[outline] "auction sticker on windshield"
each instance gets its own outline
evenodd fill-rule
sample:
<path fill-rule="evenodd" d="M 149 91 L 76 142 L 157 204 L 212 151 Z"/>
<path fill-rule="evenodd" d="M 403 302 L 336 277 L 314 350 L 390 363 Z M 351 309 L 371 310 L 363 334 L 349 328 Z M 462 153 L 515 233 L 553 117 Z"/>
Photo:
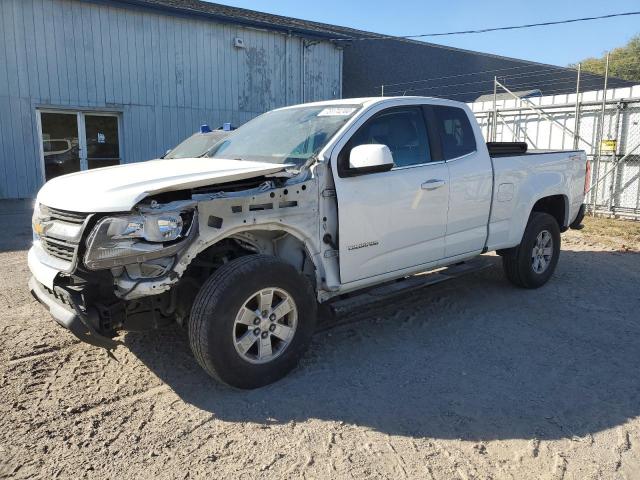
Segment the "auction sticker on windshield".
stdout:
<path fill-rule="evenodd" d="M 348 116 L 352 114 L 356 110 L 355 108 L 337 107 L 328 107 L 319 112 L 317 116 L 319 117 L 326 116 Z"/>

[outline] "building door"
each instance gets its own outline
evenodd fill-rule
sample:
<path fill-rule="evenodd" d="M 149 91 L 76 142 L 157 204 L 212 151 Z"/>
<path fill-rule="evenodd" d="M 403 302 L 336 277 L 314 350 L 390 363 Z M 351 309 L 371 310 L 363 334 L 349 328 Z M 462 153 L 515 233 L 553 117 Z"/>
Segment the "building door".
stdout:
<path fill-rule="evenodd" d="M 121 164 L 121 154 L 119 128 L 119 117 L 115 114 L 91 112 L 43 111 L 38 111 L 40 120 L 43 163 L 46 181 L 58 176 L 84 170 Z"/>
<path fill-rule="evenodd" d="M 104 115 L 86 114 L 84 118 L 86 149 L 87 168 L 91 169 L 116 165 L 120 164 L 120 153 L 118 129 L 118 117 L 111 115 Z"/>
<path fill-rule="evenodd" d="M 74 113 L 60 113 L 40 112 L 41 125 L 42 129 L 42 150 L 44 158 L 44 168 L 46 181 L 58 176 L 78 171 L 80 170 L 80 153 L 78 129 L 78 116 Z"/>

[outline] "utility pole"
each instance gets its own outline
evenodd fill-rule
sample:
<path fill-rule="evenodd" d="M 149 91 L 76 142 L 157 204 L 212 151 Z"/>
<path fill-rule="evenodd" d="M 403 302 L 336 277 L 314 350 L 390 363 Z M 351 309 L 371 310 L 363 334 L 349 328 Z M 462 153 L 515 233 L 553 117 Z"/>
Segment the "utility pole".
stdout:
<path fill-rule="evenodd" d="M 381 88 L 381 96 L 384 97 L 384 85 L 382 85 Z"/>
<path fill-rule="evenodd" d="M 610 53 L 607 51 L 605 68 L 604 85 L 601 108 L 600 123 L 598 132 L 597 157 L 595 172 L 595 176 L 594 177 L 596 181 L 595 187 L 595 191 L 592 195 L 592 215 L 595 216 L 595 210 L 599 187 L 599 174 L 602 151 L 602 142 L 604 134 L 604 125 L 606 106 L 609 67 Z"/>

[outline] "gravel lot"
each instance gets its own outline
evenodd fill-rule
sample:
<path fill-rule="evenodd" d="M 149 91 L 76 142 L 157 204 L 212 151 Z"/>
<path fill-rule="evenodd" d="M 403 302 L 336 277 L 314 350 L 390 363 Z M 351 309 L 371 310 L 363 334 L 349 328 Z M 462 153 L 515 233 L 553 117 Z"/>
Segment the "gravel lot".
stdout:
<path fill-rule="evenodd" d="M 104 351 L 79 343 L 56 325 L 27 292 L 26 246 L 29 230 L 8 228 L 20 215 L 5 211 L 0 222 L 0 478 L 231 478 L 513 478 L 640 479 L 640 255 L 610 242 L 602 243 L 581 232 L 566 233 L 558 270 L 550 283 L 536 291 L 518 290 L 507 283 L 494 256 L 495 267 L 399 297 L 393 301 L 352 315 L 353 323 L 318 333 L 302 365 L 280 383 L 247 393 L 218 385 L 201 371 L 191 355 L 184 332 L 176 328 L 153 333 L 124 335 L 127 348 L 118 347 L 113 360 Z"/>

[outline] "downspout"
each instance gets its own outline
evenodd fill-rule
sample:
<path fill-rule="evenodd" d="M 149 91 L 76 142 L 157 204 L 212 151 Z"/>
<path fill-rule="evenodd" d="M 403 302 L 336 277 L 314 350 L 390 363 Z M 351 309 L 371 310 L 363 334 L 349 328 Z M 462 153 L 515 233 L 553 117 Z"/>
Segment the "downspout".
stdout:
<path fill-rule="evenodd" d="M 306 71 L 305 61 L 306 59 L 306 43 L 307 45 L 306 39 L 302 39 L 302 49 L 301 56 L 302 60 L 301 69 L 301 103 L 305 103 L 305 97 L 306 91 L 305 93 Z"/>

